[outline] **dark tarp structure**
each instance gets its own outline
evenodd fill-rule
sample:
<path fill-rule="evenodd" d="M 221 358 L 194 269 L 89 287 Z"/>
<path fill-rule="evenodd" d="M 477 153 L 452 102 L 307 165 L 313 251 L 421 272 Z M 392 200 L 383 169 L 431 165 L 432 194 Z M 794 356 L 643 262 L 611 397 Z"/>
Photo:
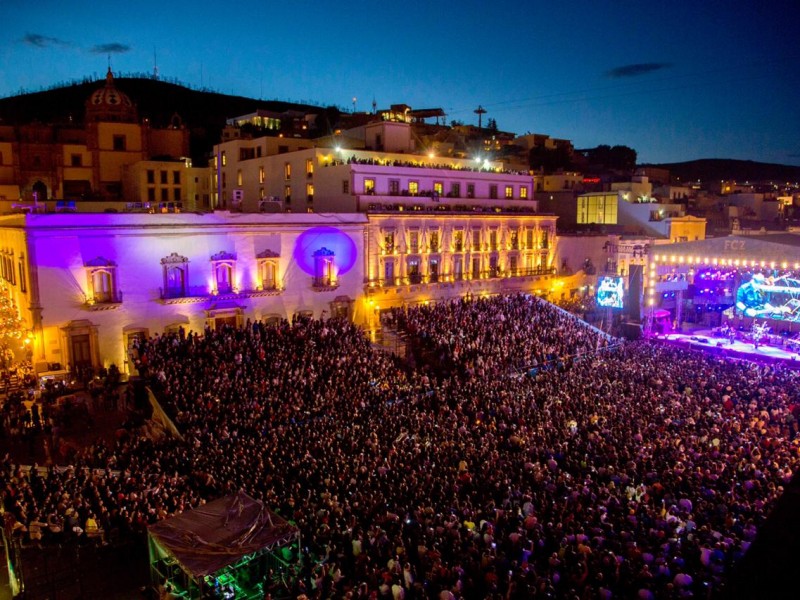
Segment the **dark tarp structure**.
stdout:
<path fill-rule="evenodd" d="M 150 526 L 148 530 L 151 572 L 155 583 L 170 582 L 190 599 L 207 597 L 211 588 L 227 585 L 236 588 L 236 598 L 248 597 L 247 589 L 252 589 L 263 582 L 269 571 L 284 566 L 289 566 L 292 554 L 288 549 L 296 544 L 295 557 L 299 555 L 299 529 L 268 509 L 263 504 L 243 492 L 221 498 L 181 514 L 163 520 Z"/>

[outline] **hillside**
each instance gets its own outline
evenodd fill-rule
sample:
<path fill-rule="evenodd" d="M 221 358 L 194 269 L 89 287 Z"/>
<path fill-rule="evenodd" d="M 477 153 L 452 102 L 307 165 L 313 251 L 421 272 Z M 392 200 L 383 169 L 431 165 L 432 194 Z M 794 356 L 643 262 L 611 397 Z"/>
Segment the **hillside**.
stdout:
<path fill-rule="evenodd" d="M 116 87 L 129 96 L 137 106 L 140 118 L 148 118 L 154 126 L 164 126 L 169 123 L 173 115 L 177 113 L 192 133 L 192 157 L 196 164 L 203 164 L 206 156 L 219 139 L 227 118 L 252 112 L 259 108 L 280 112 L 293 109 L 304 112 L 325 113 L 326 109 L 320 107 L 277 101 L 266 101 L 205 91 L 197 91 L 177 84 L 146 78 L 123 78 L 114 79 Z M 93 91 L 105 84 L 103 80 L 75 84 L 55 89 L 5 98 L 0 98 L 0 124 L 21 124 L 37 121 L 45 123 L 83 122 L 84 104 Z"/>
<path fill-rule="evenodd" d="M 681 181 L 713 181 L 717 180 L 758 181 L 794 182 L 800 181 L 800 167 L 751 161 L 727 159 L 700 159 L 692 161 L 673 163 L 639 165 L 668 169 L 673 177 L 679 177 Z"/>

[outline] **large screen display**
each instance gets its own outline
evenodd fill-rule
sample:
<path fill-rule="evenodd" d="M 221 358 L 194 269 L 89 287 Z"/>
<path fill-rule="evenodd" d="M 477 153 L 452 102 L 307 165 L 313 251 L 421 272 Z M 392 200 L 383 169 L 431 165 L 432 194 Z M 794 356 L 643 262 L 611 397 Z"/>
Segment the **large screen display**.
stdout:
<path fill-rule="evenodd" d="M 598 283 L 596 299 L 597 306 L 607 308 L 615 308 L 622 309 L 624 305 L 624 285 L 622 277 L 600 277 Z"/>
<path fill-rule="evenodd" d="M 788 274 L 776 277 L 759 273 L 746 274 L 736 292 L 736 306 L 745 316 L 776 319 L 795 322 L 800 321 L 800 279 L 793 278 Z"/>

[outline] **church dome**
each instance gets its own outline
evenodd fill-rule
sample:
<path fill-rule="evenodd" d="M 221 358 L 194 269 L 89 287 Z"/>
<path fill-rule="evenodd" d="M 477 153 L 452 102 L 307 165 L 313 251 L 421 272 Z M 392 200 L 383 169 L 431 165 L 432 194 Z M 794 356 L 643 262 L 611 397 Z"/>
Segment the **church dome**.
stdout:
<path fill-rule="evenodd" d="M 113 73 L 109 67 L 106 77 L 106 83 L 104 87 L 93 92 L 86 102 L 86 122 L 97 121 L 138 122 L 136 107 L 129 97 L 117 89 L 114 83 Z"/>

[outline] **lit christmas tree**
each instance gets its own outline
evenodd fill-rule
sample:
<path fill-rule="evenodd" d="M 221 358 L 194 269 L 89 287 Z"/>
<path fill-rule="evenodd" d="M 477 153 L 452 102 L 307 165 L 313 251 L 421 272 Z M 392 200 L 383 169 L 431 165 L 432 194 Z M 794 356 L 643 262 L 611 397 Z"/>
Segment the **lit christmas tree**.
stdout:
<path fill-rule="evenodd" d="M 11 297 L 10 292 L 7 286 L 3 284 L 0 287 L 0 351 L 5 357 L 13 342 L 22 338 L 24 327 L 17 308 Z"/>

